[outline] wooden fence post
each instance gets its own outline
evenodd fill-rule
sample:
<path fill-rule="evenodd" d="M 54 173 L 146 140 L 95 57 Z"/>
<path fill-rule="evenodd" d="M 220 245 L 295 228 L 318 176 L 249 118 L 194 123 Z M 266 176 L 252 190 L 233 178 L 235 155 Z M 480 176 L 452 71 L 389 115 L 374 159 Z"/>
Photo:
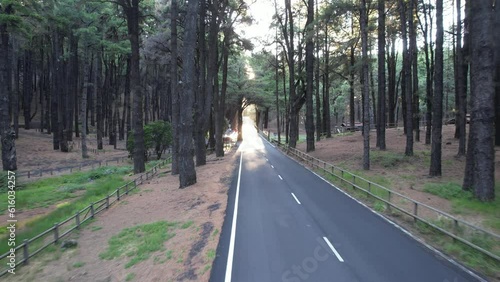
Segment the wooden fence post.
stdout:
<path fill-rule="evenodd" d="M 93 201 L 90 205 L 90 208 L 91 218 L 94 218 L 95 213 L 94 209 L 94 205 Z"/>
<path fill-rule="evenodd" d="M 54 243 L 58 243 L 57 242 L 59 239 L 59 232 L 58 228 L 59 224 L 57 223 L 55 223 L 54 226 Z"/>
<path fill-rule="evenodd" d="M 77 229 L 81 228 L 80 227 L 80 213 L 78 210 L 75 216 L 76 226 Z"/>
<path fill-rule="evenodd" d="M 106 209 L 109 209 L 109 195 L 107 195 L 106 198 Z"/>
<path fill-rule="evenodd" d="M 415 201 L 414 204 L 414 220 L 415 224 L 417 222 L 418 210 L 418 205 Z"/>
<path fill-rule="evenodd" d="M 120 187 L 118 187 L 116 192 L 117 196 L 117 199 L 119 202 L 120 198 Z"/>
<path fill-rule="evenodd" d="M 24 243 L 23 248 L 23 255 L 24 259 L 23 263 L 24 265 L 28 265 L 29 256 L 29 252 L 28 248 L 29 244 L 29 240 L 28 239 L 24 239 L 23 242 Z"/>

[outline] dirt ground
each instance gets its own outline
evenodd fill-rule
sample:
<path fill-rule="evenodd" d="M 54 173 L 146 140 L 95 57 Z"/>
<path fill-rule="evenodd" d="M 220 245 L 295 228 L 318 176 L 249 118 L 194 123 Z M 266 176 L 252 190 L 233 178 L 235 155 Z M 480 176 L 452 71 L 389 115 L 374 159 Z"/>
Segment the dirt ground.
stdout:
<path fill-rule="evenodd" d="M 207 257 L 207 252 L 216 250 L 227 204 L 227 193 L 233 170 L 236 166 L 234 150 L 223 158 L 217 159 L 212 155 L 208 157 L 208 165 L 196 168 L 198 183 L 185 189 L 178 189 L 179 185 L 178 177 L 165 172 L 169 168 L 161 170 L 159 175 L 140 187 L 139 192 L 125 198 L 118 204 L 106 211 L 76 236 L 78 248 L 63 252 L 49 253 L 33 260 L 29 266 L 20 268 L 18 274 L 10 278 L 9 281 L 125 281 L 130 272 L 136 275 L 133 281 L 208 281 L 213 258 Z M 125 228 L 162 220 L 182 223 L 193 221 L 191 227 L 184 229 L 176 229 L 174 237 L 165 242 L 164 249 L 172 251 L 172 259 L 162 263 L 155 263 L 152 257 L 127 269 L 123 266 L 128 262 L 127 257 L 111 260 L 101 260 L 98 255 L 107 247 L 109 239 Z M 75 267 L 74 264 L 84 264 L 80 267 Z"/>
<path fill-rule="evenodd" d="M 359 131 L 343 136 L 335 136 L 315 143 L 315 151 L 308 153 L 317 158 L 338 166 L 346 168 L 350 172 L 359 172 L 368 176 L 382 176 L 390 181 L 391 188 L 404 195 L 415 200 L 459 217 L 468 222 L 498 233 L 498 230 L 493 230 L 490 226 L 483 224 L 483 218 L 475 214 L 455 214 L 450 201 L 422 191 L 426 183 L 445 183 L 452 182 L 462 184 L 465 168 L 465 157 L 457 158 L 458 146 L 458 140 L 454 138 L 455 125 L 443 125 L 442 163 L 442 177 L 429 178 L 429 167 L 430 145 L 425 145 L 425 128 L 421 126 L 421 142 L 414 142 L 414 152 L 416 157 L 412 158 L 410 162 L 403 162 L 390 168 L 384 167 L 381 163 L 372 160 L 370 170 L 365 172 L 362 168 L 363 146 L 363 137 Z M 387 128 L 386 133 L 386 151 L 403 156 L 405 151 L 406 137 L 403 133 L 403 127 L 397 128 Z M 496 147 L 495 168 L 496 181 L 500 182 L 500 157 L 499 148 Z M 373 157 L 379 150 L 376 146 L 376 133 L 373 129 L 370 134 L 370 147 Z M 306 152 L 306 142 L 297 145 L 297 149 Z M 276 132 L 276 127 L 270 127 L 270 132 Z M 299 134 L 306 134 L 302 127 Z M 270 122 L 270 125 L 274 126 L 276 122 Z"/>
<path fill-rule="evenodd" d="M 19 137 L 16 141 L 17 163 L 19 172 L 32 171 L 42 169 L 49 169 L 64 168 L 77 165 L 77 164 L 100 160 L 102 161 L 129 156 L 126 150 L 124 141 L 118 141 L 116 151 L 111 145 L 107 145 L 109 140 L 103 140 L 103 151 L 93 152 L 89 149 L 97 149 L 96 139 L 94 135 L 89 135 L 87 143 L 89 150 L 89 159 L 83 160 L 81 156 L 80 138 L 74 137 L 70 145 L 71 151 L 67 153 L 52 149 L 52 136 L 45 133 L 41 133 L 33 129 L 27 130 L 19 128 Z"/>

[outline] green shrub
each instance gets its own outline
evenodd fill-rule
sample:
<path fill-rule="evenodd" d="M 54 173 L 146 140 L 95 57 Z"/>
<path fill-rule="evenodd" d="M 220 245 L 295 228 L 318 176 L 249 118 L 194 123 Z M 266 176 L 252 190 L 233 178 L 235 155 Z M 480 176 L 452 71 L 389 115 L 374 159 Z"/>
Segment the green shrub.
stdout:
<path fill-rule="evenodd" d="M 144 133 L 145 151 L 145 157 L 147 161 L 147 151 L 153 148 L 158 159 L 160 159 L 163 153 L 170 145 L 172 141 L 172 131 L 170 123 L 163 121 L 155 121 L 144 126 Z M 127 149 L 130 155 L 133 156 L 134 149 L 135 145 L 133 133 L 129 131 L 127 142 Z"/>

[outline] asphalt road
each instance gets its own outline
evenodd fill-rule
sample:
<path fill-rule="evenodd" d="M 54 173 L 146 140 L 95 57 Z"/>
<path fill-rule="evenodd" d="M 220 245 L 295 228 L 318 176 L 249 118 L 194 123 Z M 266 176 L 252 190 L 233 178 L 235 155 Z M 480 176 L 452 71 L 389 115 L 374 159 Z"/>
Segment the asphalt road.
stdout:
<path fill-rule="evenodd" d="M 210 281 L 217 282 L 264 282 L 279 281 L 288 282 L 311 281 L 317 282 L 342 281 L 399 282 L 404 281 L 431 282 L 483 281 L 479 276 L 435 253 L 383 218 L 336 189 L 314 174 L 286 156 L 258 136 L 254 128 L 247 122 L 244 127 L 245 140 L 240 147 L 240 167 L 230 189 L 227 213 Z"/>

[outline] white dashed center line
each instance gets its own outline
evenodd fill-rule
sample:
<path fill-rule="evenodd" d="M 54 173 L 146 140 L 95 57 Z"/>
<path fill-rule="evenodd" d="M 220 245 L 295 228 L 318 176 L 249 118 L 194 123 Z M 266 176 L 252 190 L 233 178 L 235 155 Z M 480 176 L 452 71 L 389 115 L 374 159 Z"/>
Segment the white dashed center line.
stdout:
<path fill-rule="evenodd" d="M 331 249 L 340 262 L 344 262 L 343 258 L 340 255 L 334 247 L 326 237 L 323 237 L 323 238 L 327 244 Z"/>
<path fill-rule="evenodd" d="M 282 180 L 284 179 L 280 176 L 282 175 L 278 175 L 278 177 Z"/>
<path fill-rule="evenodd" d="M 291 193 L 294 198 L 299 205 L 301 204 L 297 197 L 296 197 L 294 193 Z"/>

